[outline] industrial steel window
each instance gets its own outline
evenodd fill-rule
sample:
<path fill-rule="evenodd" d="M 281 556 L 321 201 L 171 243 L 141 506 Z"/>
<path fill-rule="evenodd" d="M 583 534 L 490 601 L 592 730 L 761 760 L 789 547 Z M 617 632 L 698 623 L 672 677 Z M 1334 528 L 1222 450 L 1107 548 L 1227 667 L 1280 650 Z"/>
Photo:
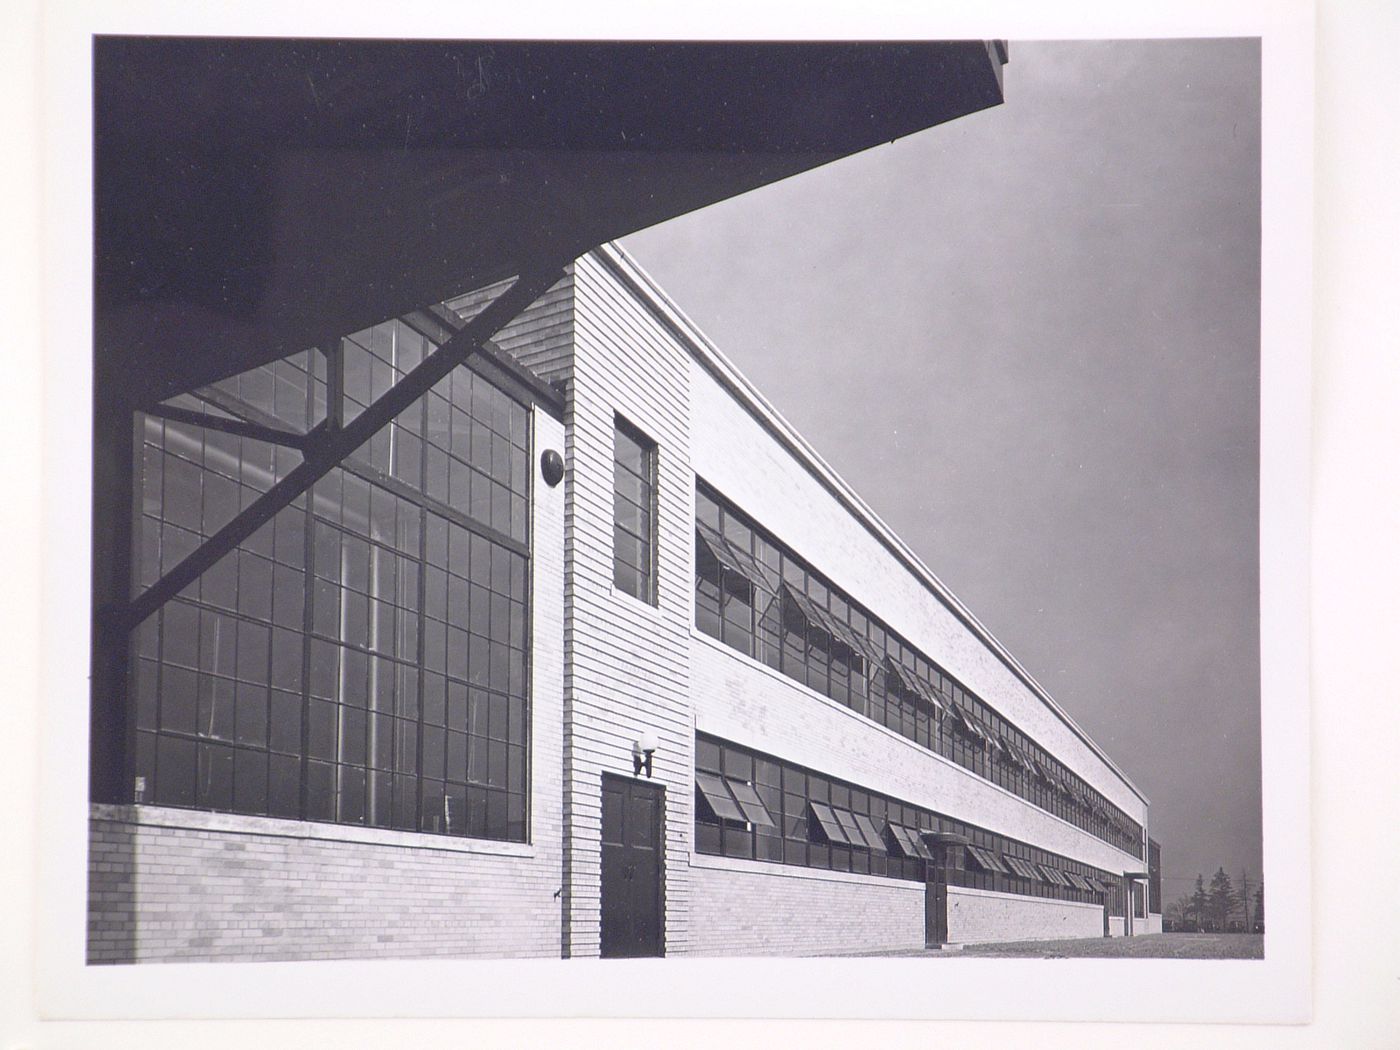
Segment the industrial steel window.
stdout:
<path fill-rule="evenodd" d="M 734 821 L 765 827 L 775 827 L 774 822 L 763 802 L 752 786 L 746 782 L 697 771 L 696 776 L 697 789 L 717 819 Z"/>
<path fill-rule="evenodd" d="M 695 616 L 698 630 L 851 708 L 1134 855 L 1142 855 L 1141 828 L 1085 786 L 1057 761 L 916 649 L 905 642 L 700 481 L 696 487 Z"/>
<path fill-rule="evenodd" d="M 1007 865 L 1011 867 L 1013 873 L 1021 877 L 1037 881 L 1041 881 L 1041 876 L 1032 865 L 1018 857 L 1009 855 L 1004 858 Z"/>
<path fill-rule="evenodd" d="M 615 419 L 614 448 L 614 584 L 620 590 L 650 604 L 656 604 L 655 500 L 657 445 L 621 417 Z"/>
<path fill-rule="evenodd" d="M 516 841 L 526 839 L 528 763 L 528 409 L 478 376 L 459 368 L 137 629 L 130 690 L 135 716 L 136 802 Z M 328 404 L 348 421 L 433 349 L 425 337 L 397 320 L 351 336 L 326 352 L 302 353 L 171 401 L 185 419 L 146 414 L 137 486 L 138 584 L 147 587 L 296 465 L 300 458 L 287 448 L 188 422 L 190 412 L 304 433 L 327 416 Z"/>
<path fill-rule="evenodd" d="M 968 851 L 977 865 L 983 870 L 991 874 L 1011 875 L 1011 871 L 997 854 L 991 850 L 976 846 L 969 846 Z"/>
<path fill-rule="evenodd" d="M 705 735 L 696 734 L 696 779 L 695 844 L 696 852 L 923 881 L 932 855 L 922 835 L 940 830 L 968 837 L 972 868 L 946 872 L 949 883 L 1017 894 L 1101 903 L 1103 894 L 1093 879 L 1107 875 L 1078 862 Z M 1054 882 L 1034 865 L 1044 864 L 1085 877 L 1083 886 L 1062 875 Z"/>

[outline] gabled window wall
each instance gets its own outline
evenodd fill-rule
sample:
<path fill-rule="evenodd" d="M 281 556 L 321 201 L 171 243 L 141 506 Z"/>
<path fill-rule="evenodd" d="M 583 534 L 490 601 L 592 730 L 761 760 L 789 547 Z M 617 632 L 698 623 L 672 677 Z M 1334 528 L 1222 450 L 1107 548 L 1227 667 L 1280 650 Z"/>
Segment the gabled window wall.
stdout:
<path fill-rule="evenodd" d="M 1142 857 L 1142 828 L 934 662 L 914 648 L 703 482 L 697 482 L 695 612 L 698 629 L 818 692 L 833 699 L 1133 855 Z"/>

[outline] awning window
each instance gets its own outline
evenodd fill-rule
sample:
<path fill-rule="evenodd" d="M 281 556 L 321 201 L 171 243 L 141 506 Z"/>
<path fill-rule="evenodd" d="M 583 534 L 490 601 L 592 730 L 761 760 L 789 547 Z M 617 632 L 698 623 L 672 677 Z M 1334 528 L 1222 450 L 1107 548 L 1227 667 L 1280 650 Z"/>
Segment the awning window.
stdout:
<path fill-rule="evenodd" d="M 917 831 L 902 825 L 890 823 L 887 827 L 900 852 L 906 857 L 932 860 L 932 854 Z"/>
<path fill-rule="evenodd" d="M 969 845 L 967 848 L 977 866 L 987 873 L 1010 875 L 1011 871 L 1002 860 L 998 854 L 986 848 Z"/>
<path fill-rule="evenodd" d="M 806 595 L 787 583 L 783 583 L 782 592 L 808 624 L 816 627 L 828 634 L 835 643 L 843 646 L 866 661 L 868 668 L 877 665 L 883 658 L 869 641 L 848 625 L 837 620 L 826 610 L 817 605 Z"/>
<path fill-rule="evenodd" d="M 1046 880 L 1053 884 L 1068 888 L 1072 888 L 1071 883 L 1059 869 L 1046 865 L 1042 864 L 1038 866 L 1044 874 Z"/>
<path fill-rule="evenodd" d="M 852 813 L 848 810 L 832 807 L 836 817 L 852 846 L 859 848 L 868 848 L 863 834 Z"/>
<path fill-rule="evenodd" d="M 766 807 L 751 785 L 744 781 L 722 777 L 708 772 L 696 771 L 696 786 L 702 797 L 718 819 L 771 827 L 776 825 Z"/>
<path fill-rule="evenodd" d="M 953 717 L 955 725 L 966 734 L 972 737 L 984 746 L 988 743 L 990 737 L 963 709 L 956 705 L 952 705 L 949 710 Z"/>
<path fill-rule="evenodd" d="M 853 814 L 856 823 L 871 852 L 886 853 L 887 849 L 881 834 L 867 815 L 859 813 Z"/>
<path fill-rule="evenodd" d="M 851 844 L 849 837 L 838 820 L 835 813 L 831 807 L 824 803 L 810 801 L 809 806 L 812 814 L 821 832 L 830 843 L 847 845 Z"/>
<path fill-rule="evenodd" d="M 755 587 L 771 596 L 775 595 L 780 587 L 776 571 L 762 563 L 751 554 L 730 541 L 710 525 L 701 521 L 696 521 L 696 536 L 724 568 L 742 577 Z"/>
<path fill-rule="evenodd" d="M 775 824 L 765 805 L 753 786 L 745 781 L 725 777 L 725 782 L 748 822 L 757 826 L 773 827 Z"/>
<path fill-rule="evenodd" d="M 1004 860 L 1016 875 L 1036 881 L 1043 881 L 1041 876 L 1030 862 L 1016 856 L 1005 856 Z"/>
<path fill-rule="evenodd" d="M 1091 885 L 1087 879 L 1077 873 L 1071 872 L 1064 872 L 1066 876 L 1075 888 L 1095 892 L 1095 887 Z"/>
<path fill-rule="evenodd" d="M 940 712 L 944 711 L 944 705 L 938 698 L 932 686 L 912 671 L 894 662 L 886 657 L 884 662 L 888 672 L 896 677 L 904 691 L 912 692 L 935 711 Z"/>

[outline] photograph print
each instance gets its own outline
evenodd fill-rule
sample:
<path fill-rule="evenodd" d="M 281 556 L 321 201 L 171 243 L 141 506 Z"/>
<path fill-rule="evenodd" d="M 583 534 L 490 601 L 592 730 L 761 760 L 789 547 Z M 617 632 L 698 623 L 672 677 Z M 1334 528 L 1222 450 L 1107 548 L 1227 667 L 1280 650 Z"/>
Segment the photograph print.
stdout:
<path fill-rule="evenodd" d="M 1260 687 L 1260 41 L 1256 38 L 1030 41 L 640 43 L 99 36 L 93 39 L 94 303 L 86 964 L 723 957 L 904 957 L 955 970 L 967 958 L 1264 959 Z"/>

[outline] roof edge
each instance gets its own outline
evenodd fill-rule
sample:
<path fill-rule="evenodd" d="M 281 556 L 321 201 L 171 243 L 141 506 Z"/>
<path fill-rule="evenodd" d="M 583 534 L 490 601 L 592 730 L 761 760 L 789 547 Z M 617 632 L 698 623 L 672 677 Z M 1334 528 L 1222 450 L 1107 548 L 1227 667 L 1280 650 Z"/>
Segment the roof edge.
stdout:
<path fill-rule="evenodd" d="M 976 635 L 980 641 L 1070 729 L 1148 807 L 1151 801 L 1073 718 L 1053 698 L 1050 694 L 859 495 L 714 344 L 620 244 L 611 241 L 588 252 L 626 283 L 651 311 L 686 345 L 697 360 L 746 407 L 753 416 L 797 457 L 823 486 L 855 515 L 869 532 L 905 565 L 945 607 Z"/>

